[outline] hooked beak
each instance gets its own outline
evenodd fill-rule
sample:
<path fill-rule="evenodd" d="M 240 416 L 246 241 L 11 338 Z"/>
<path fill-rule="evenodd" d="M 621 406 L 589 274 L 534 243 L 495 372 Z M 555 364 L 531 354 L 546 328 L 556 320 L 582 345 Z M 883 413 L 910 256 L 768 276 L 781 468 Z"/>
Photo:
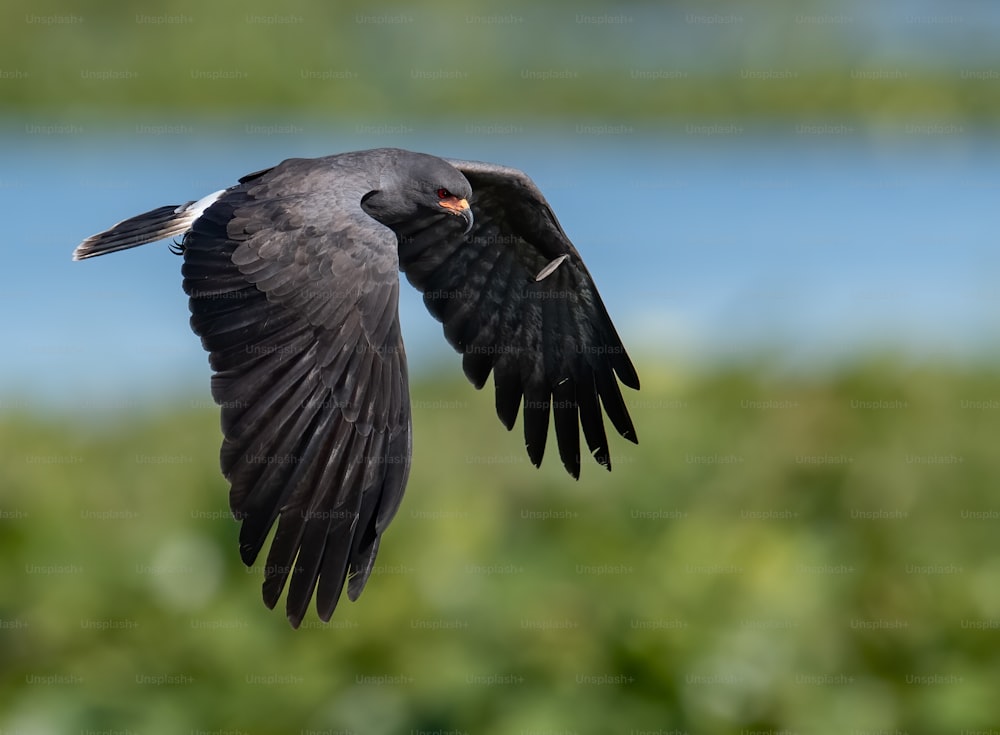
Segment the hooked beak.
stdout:
<path fill-rule="evenodd" d="M 465 222 L 466 226 L 463 234 L 468 233 L 472 228 L 474 221 L 472 212 L 466 199 L 452 196 L 440 200 L 438 204 L 451 214 L 461 216 Z"/>

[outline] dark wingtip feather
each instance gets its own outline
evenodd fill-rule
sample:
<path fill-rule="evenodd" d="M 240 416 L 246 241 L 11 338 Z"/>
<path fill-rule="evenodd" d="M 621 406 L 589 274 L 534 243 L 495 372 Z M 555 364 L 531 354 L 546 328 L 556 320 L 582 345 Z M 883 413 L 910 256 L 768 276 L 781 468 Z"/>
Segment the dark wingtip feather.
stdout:
<path fill-rule="evenodd" d="M 565 468 L 574 479 L 579 479 L 581 464 L 579 414 L 576 396 L 576 385 L 568 380 L 564 380 L 555 387 L 553 397 L 553 414 L 557 440 L 560 457 Z"/>
<path fill-rule="evenodd" d="M 474 352 L 472 347 L 467 347 L 463 357 L 463 370 L 467 378 L 474 386 L 478 390 L 483 388 L 494 366 L 494 357 L 489 354 L 481 352 Z"/>
<path fill-rule="evenodd" d="M 614 368 L 619 380 L 625 385 L 635 390 L 640 390 L 640 381 L 636 369 L 622 347 L 621 354 L 614 364 Z"/>
<path fill-rule="evenodd" d="M 241 559 L 246 566 L 251 566 L 255 561 L 261 549 L 261 545 L 253 544 L 240 544 L 240 553 Z"/>
<path fill-rule="evenodd" d="M 499 363 L 494 371 L 495 395 L 495 406 L 498 417 L 508 431 L 513 430 L 520 408 L 523 391 L 519 375 L 513 371 L 510 365 L 506 363 Z"/>
<path fill-rule="evenodd" d="M 523 417 L 525 444 L 530 460 L 535 467 L 540 467 L 545 452 L 549 423 L 551 398 L 547 391 L 539 392 L 525 390 L 524 398 L 524 410 Z"/>
<path fill-rule="evenodd" d="M 635 430 L 617 382 L 611 371 L 597 371 L 596 378 L 598 391 L 606 413 L 612 424 L 621 436 L 636 444 L 637 441 Z"/>
<path fill-rule="evenodd" d="M 605 444 L 596 448 L 591 448 L 591 454 L 595 461 L 607 471 L 612 472 L 612 461 L 609 448 L 605 439 Z"/>
<path fill-rule="evenodd" d="M 353 602 L 359 598 L 365 587 L 370 573 L 370 568 L 364 572 L 359 571 L 357 572 L 352 571 L 348 578 L 347 584 L 348 590 L 348 599 Z M 372 561 L 374 561 L 374 552 L 372 556 Z"/>

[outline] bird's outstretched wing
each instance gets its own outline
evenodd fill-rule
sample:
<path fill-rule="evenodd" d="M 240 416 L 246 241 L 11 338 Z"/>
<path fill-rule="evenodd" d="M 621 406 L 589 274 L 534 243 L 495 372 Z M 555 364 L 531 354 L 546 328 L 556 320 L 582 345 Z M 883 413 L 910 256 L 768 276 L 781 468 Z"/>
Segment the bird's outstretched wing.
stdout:
<path fill-rule="evenodd" d="M 418 223 L 400 233 L 399 262 L 409 281 L 422 292 L 428 311 L 443 323 L 446 339 L 463 355 L 464 374 L 479 389 L 493 372 L 498 417 L 511 430 L 523 400 L 525 441 L 529 457 L 536 466 L 542 462 L 551 411 L 562 463 L 575 478 L 580 472 L 580 426 L 594 459 L 610 469 L 611 460 L 601 407 L 623 438 L 636 442 L 636 434 L 617 381 L 638 390 L 639 379 L 584 264 L 535 184 L 520 170 L 484 163 L 449 160 L 469 181 L 474 192 L 469 202 L 476 222 L 464 237 L 461 224 L 451 219 Z"/>
<path fill-rule="evenodd" d="M 190 298 L 191 324 L 210 356 L 213 396 L 222 408 L 222 471 L 231 484 L 231 508 L 241 522 L 240 553 L 247 566 L 255 561 L 275 520 L 278 526 L 265 564 L 264 603 L 273 608 L 288 579 L 287 613 L 293 626 L 299 626 L 315 590 L 319 617 L 329 621 L 348 577 L 348 596 L 356 600 L 371 572 L 381 534 L 398 508 L 409 471 L 411 436 L 406 364 L 398 321 L 398 266 L 395 235 L 357 209 L 360 193 L 335 189 L 325 182 L 336 177 L 328 163 L 319 182 L 319 167 L 293 159 L 274 169 L 249 176 L 204 211 L 182 242 L 184 287 Z"/>

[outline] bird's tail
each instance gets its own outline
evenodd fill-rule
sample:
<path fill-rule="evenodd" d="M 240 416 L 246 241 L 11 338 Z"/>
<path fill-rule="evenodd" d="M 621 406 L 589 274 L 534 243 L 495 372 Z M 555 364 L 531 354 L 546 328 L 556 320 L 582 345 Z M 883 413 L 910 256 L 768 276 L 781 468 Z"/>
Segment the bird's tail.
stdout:
<path fill-rule="evenodd" d="M 105 230 L 86 239 L 77 246 L 73 253 L 73 260 L 81 260 L 127 249 L 187 232 L 198 217 L 226 191 L 221 190 L 196 201 L 192 201 L 180 206 L 172 205 L 160 207 L 122 221 Z"/>

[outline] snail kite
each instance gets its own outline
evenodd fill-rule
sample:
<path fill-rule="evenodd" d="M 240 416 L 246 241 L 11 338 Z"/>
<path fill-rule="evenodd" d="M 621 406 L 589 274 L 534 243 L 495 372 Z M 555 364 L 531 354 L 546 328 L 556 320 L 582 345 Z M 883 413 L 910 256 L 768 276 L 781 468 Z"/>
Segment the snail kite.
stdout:
<path fill-rule="evenodd" d="M 237 185 L 180 206 L 165 206 L 131 218 L 83 241 L 73 255 L 78 261 L 181 234 L 183 288 L 190 298 L 191 324 L 210 356 L 213 398 L 221 405 L 221 470 L 231 485 L 230 505 L 241 526 L 240 551 L 246 565 L 254 563 L 274 523 L 278 526 L 267 557 L 262 597 L 273 608 L 289 579 L 286 609 L 292 626 L 298 627 L 314 594 L 320 618 L 329 621 L 346 582 L 349 599 L 358 598 L 371 572 L 382 535 L 399 506 L 408 477 L 412 444 L 407 369 L 398 316 L 399 270 L 422 293 L 428 310 L 443 323 L 445 337 L 462 356 L 465 375 L 479 389 L 493 372 L 497 415 L 510 430 L 522 405 L 526 450 L 536 467 L 542 462 L 551 412 L 561 461 L 574 478 L 580 472 L 580 428 L 595 461 L 611 469 L 603 413 L 622 436 L 635 443 L 637 437 L 617 381 L 638 390 L 639 380 L 588 271 L 536 185 L 520 170 L 486 163 L 443 159 L 424 154 L 386 148 L 308 159 L 297 158 L 243 177 Z"/>

